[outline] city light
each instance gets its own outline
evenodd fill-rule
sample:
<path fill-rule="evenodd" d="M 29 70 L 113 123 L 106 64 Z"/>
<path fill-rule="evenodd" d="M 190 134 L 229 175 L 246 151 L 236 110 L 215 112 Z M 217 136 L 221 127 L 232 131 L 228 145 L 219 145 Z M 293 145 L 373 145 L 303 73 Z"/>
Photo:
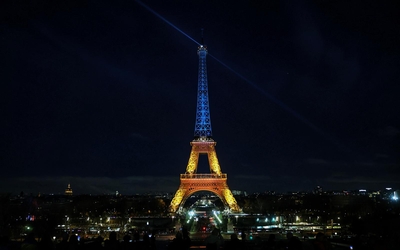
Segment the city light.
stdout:
<path fill-rule="evenodd" d="M 223 223 L 222 222 L 218 216 L 215 210 L 213 210 L 213 212 L 215 216 L 219 222 L 219 223 Z"/>
<path fill-rule="evenodd" d="M 398 200 L 398 196 L 396 191 L 393 193 L 392 200 L 397 201 Z"/>

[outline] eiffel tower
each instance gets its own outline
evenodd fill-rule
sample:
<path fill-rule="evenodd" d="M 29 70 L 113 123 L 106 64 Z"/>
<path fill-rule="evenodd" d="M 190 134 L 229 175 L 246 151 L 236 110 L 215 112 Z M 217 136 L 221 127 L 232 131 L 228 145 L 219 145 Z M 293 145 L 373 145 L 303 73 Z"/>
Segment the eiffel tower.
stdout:
<path fill-rule="evenodd" d="M 198 81 L 197 104 L 196 119 L 194 135 L 194 140 L 190 143 L 192 147 L 185 174 L 180 174 L 180 185 L 169 207 L 169 212 L 177 212 L 183 205 L 188 197 L 194 193 L 200 191 L 208 191 L 213 193 L 221 199 L 225 207 L 234 213 L 240 212 L 241 210 L 227 184 L 227 173 L 222 173 L 215 149 L 216 143 L 212 138 L 212 132 L 209 105 L 208 92 L 207 72 L 206 65 L 207 47 L 203 45 L 199 45 L 197 52 L 199 58 Z M 201 154 L 207 154 L 210 168 L 210 173 L 202 174 L 197 173 L 198 160 Z"/>

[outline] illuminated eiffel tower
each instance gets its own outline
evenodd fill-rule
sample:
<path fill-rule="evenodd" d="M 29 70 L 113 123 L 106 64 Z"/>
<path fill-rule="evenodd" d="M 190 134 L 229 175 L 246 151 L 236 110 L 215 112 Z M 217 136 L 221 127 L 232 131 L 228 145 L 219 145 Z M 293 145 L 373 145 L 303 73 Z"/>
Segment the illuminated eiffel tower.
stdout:
<path fill-rule="evenodd" d="M 199 59 L 198 83 L 196 120 L 194 135 L 194 140 L 190 143 L 192 147 L 185 174 L 180 174 L 180 185 L 169 207 L 170 212 L 177 212 L 183 205 L 188 197 L 194 193 L 200 191 L 208 191 L 213 193 L 218 196 L 229 210 L 234 213 L 241 211 L 227 184 L 227 173 L 222 173 L 215 149 L 216 143 L 212 138 L 212 133 L 208 95 L 208 87 L 206 66 L 207 46 L 199 45 L 197 52 Z M 210 168 L 210 174 L 197 174 L 197 167 L 200 154 L 207 154 Z"/>

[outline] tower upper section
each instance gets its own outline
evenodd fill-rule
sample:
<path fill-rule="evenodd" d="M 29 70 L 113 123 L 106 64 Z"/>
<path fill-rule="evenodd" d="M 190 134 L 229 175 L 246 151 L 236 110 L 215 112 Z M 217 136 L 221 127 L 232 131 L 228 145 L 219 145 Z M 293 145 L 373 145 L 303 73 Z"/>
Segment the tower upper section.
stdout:
<path fill-rule="evenodd" d="M 209 104 L 208 91 L 207 69 L 206 64 L 206 57 L 208 52 L 206 46 L 200 45 L 198 48 L 197 53 L 199 57 L 198 82 L 197 102 L 196 117 L 195 129 L 194 134 L 195 139 L 211 139 L 212 135 L 210 112 Z"/>

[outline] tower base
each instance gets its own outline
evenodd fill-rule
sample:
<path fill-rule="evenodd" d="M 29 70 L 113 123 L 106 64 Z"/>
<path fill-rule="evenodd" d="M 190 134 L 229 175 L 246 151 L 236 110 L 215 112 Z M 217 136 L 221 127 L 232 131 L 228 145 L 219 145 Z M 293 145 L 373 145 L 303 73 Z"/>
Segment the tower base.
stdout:
<path fill-rule="evenodd" d="M 216 175 L 218 174 L 181 174 L 180 179 L 181 183 L 173 199 L 172 200 L 169 208 L 170 212 L 176 212 L 181 204 L 184 204 L 189 197 L 196 192 L 203 191 L 208 191 L 213 193 L 221 199 L 225 206 L 229 208 L 230 212 L 237 213 L 241 211 L 227 184 L 227 174 Z"/>
<path fill-rule="evenodd" d="M 185 174 L 180 174 L 180 185 L 169 207 L 170 212 L 176 212 L 181 205 L 185 203 L 186 199 L 196 192 L 201 191 L 208 191 L 213 193 L 219 197 L 230 212 L 235 213 L 242 212 L 231 192 L 227 184 L 227 174 L 222 173 L 215 149 L 216 143 L 212 138 L 205 137 L 201 137 L 191 142 L 192 148 Z M 210 168 L 210 174 L 196 174 L 198 162 L 200 154 L 207 154 Z"/>

